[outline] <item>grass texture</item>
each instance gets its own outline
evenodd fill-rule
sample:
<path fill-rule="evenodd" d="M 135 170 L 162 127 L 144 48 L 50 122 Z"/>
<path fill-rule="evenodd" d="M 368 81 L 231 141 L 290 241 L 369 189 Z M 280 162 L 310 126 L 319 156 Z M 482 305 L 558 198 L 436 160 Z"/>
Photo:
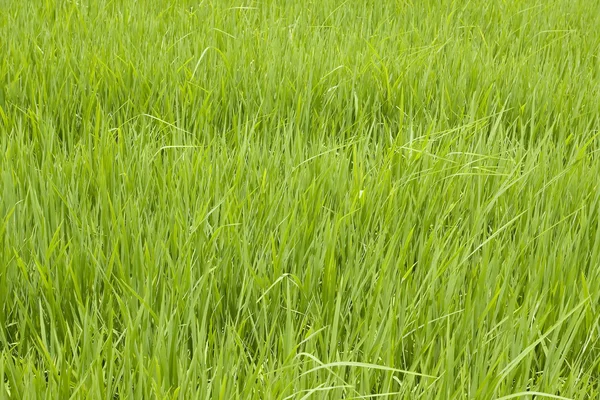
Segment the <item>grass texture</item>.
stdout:
<path fill-rule="evenodd" d="M 596 399 L 600 397 L 600 135 L 600 2 L 588 0 L 438 0 L 287 1 L 197 0 L 0 0 L 0 399 Z"/>

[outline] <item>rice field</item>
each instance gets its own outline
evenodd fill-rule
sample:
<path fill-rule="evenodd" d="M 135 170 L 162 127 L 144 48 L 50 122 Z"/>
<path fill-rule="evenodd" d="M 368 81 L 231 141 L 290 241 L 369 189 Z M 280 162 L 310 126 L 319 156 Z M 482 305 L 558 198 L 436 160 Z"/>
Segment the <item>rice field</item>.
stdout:
<path fill-rule="evenodd" d="M 32 1 L 0 0 L 0 399 L 485 399 L 600 399 L 600 3 L 592 0 L 437 0 L 287 0 L 42 0 Z"/>

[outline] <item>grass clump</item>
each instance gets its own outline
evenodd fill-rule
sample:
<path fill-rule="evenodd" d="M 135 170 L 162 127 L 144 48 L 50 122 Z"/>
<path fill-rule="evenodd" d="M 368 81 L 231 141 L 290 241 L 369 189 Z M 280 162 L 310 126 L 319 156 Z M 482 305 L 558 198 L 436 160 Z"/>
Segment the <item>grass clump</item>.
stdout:
<path fill-rule="evenodd" d="M 309 398 L 492 399 L 530 398 L 589 399 L 599 398 L 600 203 L 599 98 L 600 5 L 589 1 L 391 1 L 335 2 L 330 0 L 277 2 L 108 0 L 23 2 L 3 0 L 0 16 L 0 221 L 0 398 L 305 399 Z"/>

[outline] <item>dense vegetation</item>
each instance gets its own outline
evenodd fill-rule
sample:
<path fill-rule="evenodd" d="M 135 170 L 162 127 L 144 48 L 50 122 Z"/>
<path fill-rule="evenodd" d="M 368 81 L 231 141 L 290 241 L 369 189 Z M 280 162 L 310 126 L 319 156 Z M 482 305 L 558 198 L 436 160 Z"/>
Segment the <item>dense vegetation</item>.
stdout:
<path fill-rule="evenodd" d="M 523 398 L 594 399 L 600 397 L 600 187 L 600 3 L 589 0 L 354 1 L 130 0 L 0 0 L 0 398 L 205 399 L 500 399 Z"/>

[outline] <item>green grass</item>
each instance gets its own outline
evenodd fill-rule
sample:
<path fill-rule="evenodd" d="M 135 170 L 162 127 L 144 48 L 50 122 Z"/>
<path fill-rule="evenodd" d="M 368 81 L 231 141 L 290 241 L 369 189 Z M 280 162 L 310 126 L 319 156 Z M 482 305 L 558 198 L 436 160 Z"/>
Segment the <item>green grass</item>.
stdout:
<path fill-rule="evenodd" d="M 0 0 L 0 398 L 21 399 L 544 399 L 595 399 L 600 397 L 600 2 L 588 0 L 296 1 Z"/>

